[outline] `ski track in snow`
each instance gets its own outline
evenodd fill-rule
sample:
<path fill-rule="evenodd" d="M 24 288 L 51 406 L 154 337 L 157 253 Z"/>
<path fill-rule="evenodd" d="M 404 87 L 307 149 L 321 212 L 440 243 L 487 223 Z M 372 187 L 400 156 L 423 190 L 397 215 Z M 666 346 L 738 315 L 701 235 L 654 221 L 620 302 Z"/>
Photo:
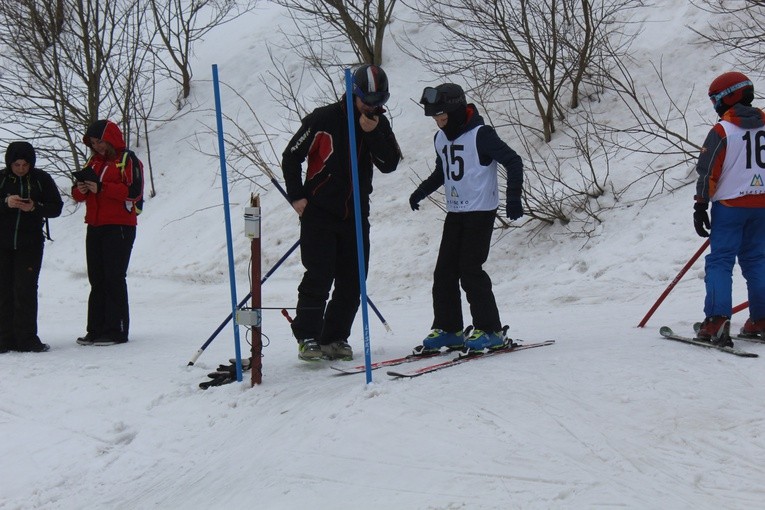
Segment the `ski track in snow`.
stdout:
<path fill-rule="evenodd" d="M 0 370 L 19 376 L 18 381 L 3 380 L 0 430 L 12 430 L 14 447 L 5 446 L 7 462 L 0 471 L 11 490 L 4 490 L 0 508 L 78 508 L 215 507 L 244 508 L 254 490 L 264 508 L 290 508 L 309 504 L 316 508 L 585 508 L 677 508 L 756 508 L 765 498 L 761 487 L 765 398 L 760 390 L 765 378 L 757 360 L 746 360 L 660 339 L 656 319 L 645 329 L 616 326 L 622 316 L 641 317 L 641 303 L 574 304 L 566 315 L 525 302 L 512 312 L 512 332 L 529 341 L 556 337 L 556 345 L 480 360 L 410 380 L 391 380 L 380 370 L 373 372 L 374 383 L 367 388 L 363 374 L 338 377 L 329 372 L 329 363 L 306 364 L 297 360 L 295 344 L 282 317 L 266 319 L 270 343 L 264 350 L 262 386 L 250 389 L 248 382 L 200 391 L 196 385 L 231 356 L 231 333 L 227 329 L 191 368 L 184 365 L 211 330 L 203 313 L 189 315 L 190 321 L 169 322 L 151 313 L 157 298 L 168 304 L 168 314 L 181 305 L 202 311 L 209 301 L 200 294 L 225 293 L 224 285 L 196 288 L 197 297 L 185 303 L 172 297 L 186 295 L 191 287 L 178 282 L 165 285 L 164 294 L 135 290 L 133 304 L 137 330 L 130 344 L 105 348 L 76 346 L 71 337 L 45 331 L 54 350 L 39 356 L 15 354 L 0 356 Z M 407 353 L 414 342 L 372 324 L 373 360 Z M 418 323 L 419 310 L 429 307 L 427 292 L 400 305 L 383 302 L 397 329 Z M 276 296 L 286 293 L 292 282 L 274 281 Z M 55 330 L 77 331 L 78 320 L 70 319 Z M 76 303 L 60 303 L 70 317 L 77 318 Z M 684 302 L 678 295 L 661 315 L 666 316 Z M 765 356 L 765 347 L 753 344 L 746 347 Z M 48 272 L 48 280 L 67 279 L 66 275 Z M 354 365 L 364 359 L 359 340 Z M 677 293 L 700 293 L 686 285 Z M 690 329 L 692 320 L 674 325 Z M 30 405 L 42 398 L 48 405 Z"/>

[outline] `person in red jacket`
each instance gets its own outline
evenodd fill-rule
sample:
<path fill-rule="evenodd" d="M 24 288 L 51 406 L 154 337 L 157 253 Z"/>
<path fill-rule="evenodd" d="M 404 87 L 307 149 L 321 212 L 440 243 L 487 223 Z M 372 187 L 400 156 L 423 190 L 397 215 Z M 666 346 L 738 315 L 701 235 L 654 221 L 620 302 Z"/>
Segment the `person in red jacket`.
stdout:
<path fill-rule="evenodd" d="M 740 332 L 743 336 L 762 337 L 765 327 L 765 179 L 765 161 L 763 157 L 763 140 L 765 136 L 765 111 L 752 106 L 754 91 L 753 82 L 741 72 L 726 72 L 716 78 L 709 87 L 709 97 L 720 118 L 709 132 L 701 150 L 696 169 L 698 174 L 693 216 L 695 229 L 701 237 L 710 237 L 710 251 L 705 260 L 705 277 L 706 295 L 704 305 L 705 319 L 696 335 L 699 339 L 723 346 L 733 346 L 730 334 L 730 321 L 732 313 L 732 276 L 734 264 L 738 261 L 747 286 L 750 315 Z M 708 211 L 711 202 L 711 223 Z"/>
<path fill-rule="evenodd" d="M 75 174 L 76 182 L 72 189 L 72 196 L 76 202 L 85 202 L 87 274 L 91 288 L 88 303 L 87 334 L 77 339 L 79 345 L 113 345 L 127 342 L 129 330 L 129 308 L 126 275 L 136 234 L 137 218 L 136 204 L 142 197 L 143 182 L 141 170 L 126 153 L 127 148 L 121 131 L 113 121 L 99 120 L 89 126 L 82 140 L 93 152 L 84 170 Z"/>

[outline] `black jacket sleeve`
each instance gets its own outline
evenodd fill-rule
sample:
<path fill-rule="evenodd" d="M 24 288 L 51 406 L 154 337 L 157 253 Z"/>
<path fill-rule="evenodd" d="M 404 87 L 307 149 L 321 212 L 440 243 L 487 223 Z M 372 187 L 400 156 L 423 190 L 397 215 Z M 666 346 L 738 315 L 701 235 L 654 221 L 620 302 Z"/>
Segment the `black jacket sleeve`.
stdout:
<path fill-rule="evenodd" d="M 507 176 L 507 196 L 520 196 L 522 192 L 523 180 L 523 163 L 521 157 L 503 141 L 499 137 L 493 127 L 486 125 L 480 128 L 476 138 L 476 147 L 482 164 L 488 164 L 491 160 L 495 160 L 505 167 Z"/>
<path fill-rule="evenodd" d="M 380 115 L 377 127 L 372 132 L 362 132 L 362 135 L 369 146 L 373 164 L 383 173 L 389 173 L 395 171 L 401 158 L 401 151 L 387 117 Z"/>
<path fill-rule="evenodd" d="M 60 216 L 63 208 L 63 202 L 58 188 L 50 175 L 44 171 L 40 171 L 37 177 L 41 188 L 41 198 L 36 202 L 34 212 L 43 217 L 50 218 L 54 218 Z"/>
<path fill-rule="evenodd" d="M 302 165 L 306 158 L 314 136 L 313 115 L 310 114 L 302 120 L 301 125 L 288 144 L 282 155 L 282 171 L 288 198 L 291 203 L 301 199 L 306 198 L 303 186 L 302 169 Z"/>
<path fill-rule="evenodd" d="M 426 197 L 444 185 L 444 173 L 441 159 L 438 154 L 436 154 L 435 163 L 435 167 L 432 173 L 418 186 L 417 190 Z M 434 140 L 438 133 L 437 131 L 434 136 Z"/>

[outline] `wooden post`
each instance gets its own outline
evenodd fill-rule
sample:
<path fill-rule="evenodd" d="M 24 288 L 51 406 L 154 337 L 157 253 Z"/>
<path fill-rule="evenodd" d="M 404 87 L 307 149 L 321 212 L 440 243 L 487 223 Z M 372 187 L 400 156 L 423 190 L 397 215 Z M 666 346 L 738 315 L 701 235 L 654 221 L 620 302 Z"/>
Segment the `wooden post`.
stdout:
<path fill-rule="evenodd" d="M 261 271 L 261 254 L 260 223 L 261 213 L 259 196 L 253 195 L 251 198 L 251 207 L 255 209 L 254 213 L 257 218 L 257 228 L 253 235 L 251 243 L 251 307 L 261 317 L 260 322 L 257 326 L 252 326 L 251 377 L 251 386 L 262 383 L 262 339 L 261 335 L 262 321 Z"/>

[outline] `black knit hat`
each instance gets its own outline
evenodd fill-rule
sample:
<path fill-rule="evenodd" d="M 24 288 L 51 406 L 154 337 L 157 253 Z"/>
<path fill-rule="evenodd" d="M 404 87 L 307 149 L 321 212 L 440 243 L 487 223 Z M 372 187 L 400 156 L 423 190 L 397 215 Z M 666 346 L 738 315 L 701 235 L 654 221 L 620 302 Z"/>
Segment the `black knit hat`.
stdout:
<path fill-rule="evenodd" d="M 23 141 L 19 141 L 10 143 L 6 151 L 5 158 L 6 167 L 8 168 L 12 167 L 12 163 L 18 160 L 24 160 L 28 162 L 33 169 L 35 167 L 36 159 L 35 151 L 33 147 L 30 143 Z"/>

